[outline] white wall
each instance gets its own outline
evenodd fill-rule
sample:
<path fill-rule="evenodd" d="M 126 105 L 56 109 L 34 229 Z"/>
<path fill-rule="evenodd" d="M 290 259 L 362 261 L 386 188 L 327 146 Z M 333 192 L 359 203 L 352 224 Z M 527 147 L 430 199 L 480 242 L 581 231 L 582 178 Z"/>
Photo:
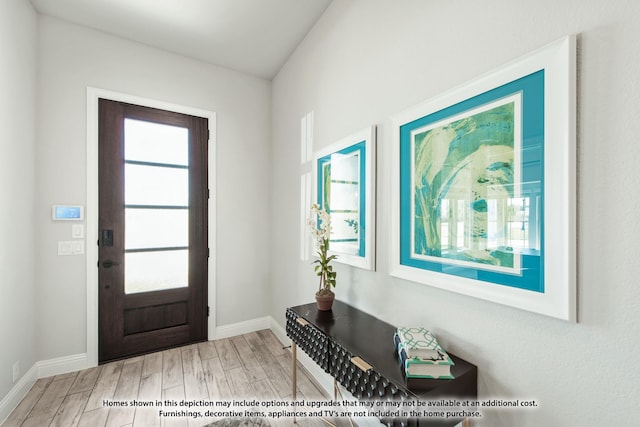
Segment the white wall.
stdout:
<path fill-rule="evenodd" d="M 640 349 L 640 317 L 637 251 L 640 171 L 637 167 L 640 146 L 637 142 L 640 90 L 638 75 L 640 68 L 640 3 L 633 1 L 565 0 L 513 1 L 335 0 L 273 82 L 272 222 L 274 235 L 271 279 L 274 287 L 270 314 L 284 324 L 284 307 L 312 301 L 316 280 L 310 264 L 298 261 L 299 181 L 299 118 L 314 109 L 316 150 L 370 124 L 379 124 L 378 159 L 377 236 L 378 271 L 374 273 L 339 265 L 337 297 L 394 324 L 424 324 L 433 329 L 446 348 L 479 366 L 479 398 L 537 399 L 541 407 L 531 411 L 485 411 L 481 426 L 580 426 L 631 425 L 640 420 L 640 369 L 636 359 Z M 575 324 L 389 277 L 388 273 L 389 240 L 390 116 L 419 102 L 435 96 L 571 33 L 578 33 L 578 287 L 579 323 Z"/>
<path fill-rule="evenodd" d="M 38 28 L 38 102 L 37 181 L 38 194 L 35 224 L 38 236 L 38 310 L 37 329 L 40 360 L 85 353 L 86 348 L 86 260 L 84 256 L 57 256 L 57 241 L 71 239 L 71 224 L 50 221 L 50 209 L 53 204 L 86 204 L 86 91 L 88 86 L 210 111 L 217 112 L 217 164 L 209 166 L 216 169 L 217 189 L 217 243 L 217 267 L 217 305 L 211 308 L 219 326 L 264 316 L 268 311 L 267 297 L 268 261 L 263 255 L 268 248 L 267 231 L 263 225 L 269 202 L 268 161 L 270 126 L 270 82 L 165 52 L 46 16 L 40 16 Z"/>
<path fill-rule="evenodd" d="M 19 361 L 21 377 L 37 360 L 35 337 L 36 318 L 35 301 L 35 269 L 37 265 L 37 254 L 35 250 L 34 214 L 35 200 L 35 162 L 34 151 L 36 135 L 36 94 L 36 34 L 37 16 L 30 3 L 19 0 L 0 1 L 0 401 L 13 386 L 12 369 L 14 362 Z M 0 410 L 0 421 L 4 418 Z"/>

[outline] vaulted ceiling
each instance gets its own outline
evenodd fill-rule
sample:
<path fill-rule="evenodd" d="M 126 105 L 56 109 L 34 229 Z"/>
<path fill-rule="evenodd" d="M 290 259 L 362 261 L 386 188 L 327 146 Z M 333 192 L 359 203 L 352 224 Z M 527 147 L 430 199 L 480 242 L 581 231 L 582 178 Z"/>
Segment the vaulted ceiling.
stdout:
<path fill-rule="evenodd" d="M 148 45 L 269 80 L 273 78 L 329 5 L 332 0 L 30 0 L 38 12 Z"/>

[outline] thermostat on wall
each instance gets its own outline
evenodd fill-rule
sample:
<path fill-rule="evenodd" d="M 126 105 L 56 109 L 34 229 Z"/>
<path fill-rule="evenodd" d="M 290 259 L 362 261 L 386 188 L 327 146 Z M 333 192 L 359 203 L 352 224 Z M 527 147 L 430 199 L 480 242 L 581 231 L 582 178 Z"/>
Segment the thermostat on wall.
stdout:
<path fill-rule="evenodd" d="M 84 219 L 84 207 L 80 205 L 53 205 L 52 208 L 52 220 L 80 221 Z"/>

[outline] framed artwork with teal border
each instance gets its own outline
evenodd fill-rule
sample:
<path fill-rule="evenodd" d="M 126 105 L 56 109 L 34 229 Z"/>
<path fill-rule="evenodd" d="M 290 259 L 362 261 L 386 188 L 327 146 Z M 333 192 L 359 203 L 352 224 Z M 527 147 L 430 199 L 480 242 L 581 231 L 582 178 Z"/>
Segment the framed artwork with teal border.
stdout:
<path fill-rule="evenodd" d="M 404 111 L 393 118 L 392 170 L 391 255 L 390 272 L 393 276 L 571 321 L 576 321 L 575 292 L 576 285 L 575 262 L 575 36 L 569 36 L 449 92 Z"/>
<path fill-rule="evenodd" d="M 315 200 L 317 204 L 331 214 L 331 236 L 329 242 L 329 253 L 338 255 L 335 261 L 374 271 L 375 266 L 375 146 L 376 128 L 372 126 L 342 139 L 319 151 L 314 154 Z"/>

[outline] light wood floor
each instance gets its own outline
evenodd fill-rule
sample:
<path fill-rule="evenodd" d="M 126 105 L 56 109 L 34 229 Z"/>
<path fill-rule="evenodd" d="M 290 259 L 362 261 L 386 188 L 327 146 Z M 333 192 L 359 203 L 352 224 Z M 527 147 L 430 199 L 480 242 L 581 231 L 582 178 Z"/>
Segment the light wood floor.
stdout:
<path fill-rule="evenodd" d="M 291 353 L 268 329 L 231 338 L 196 344 L 111 363 L 77 372 L 39 379 L 1 427 L 73 427 L 77 426 L 100 427 L 176 426 L 189 427 L 206 425 L 212 420 L 172 417 L 160 417 L 157 409 L 128 408 L 104 406 L 104 402 L 139 400 L 209 400 L 254 399 L 265 400 L 290 398 L 292 393 L 291 378 Z M 298 363 L 297 388 L 297 399 L 317 400 L 326 398 Z M 326 426 L 320 419 L 297 419 L 300 427 Z M 271 425 L 277 427 L 293 425 L 292 419 L 268 420 Z M 350 426 L 348 420 L 331 420 L 339 426 Z"/>

